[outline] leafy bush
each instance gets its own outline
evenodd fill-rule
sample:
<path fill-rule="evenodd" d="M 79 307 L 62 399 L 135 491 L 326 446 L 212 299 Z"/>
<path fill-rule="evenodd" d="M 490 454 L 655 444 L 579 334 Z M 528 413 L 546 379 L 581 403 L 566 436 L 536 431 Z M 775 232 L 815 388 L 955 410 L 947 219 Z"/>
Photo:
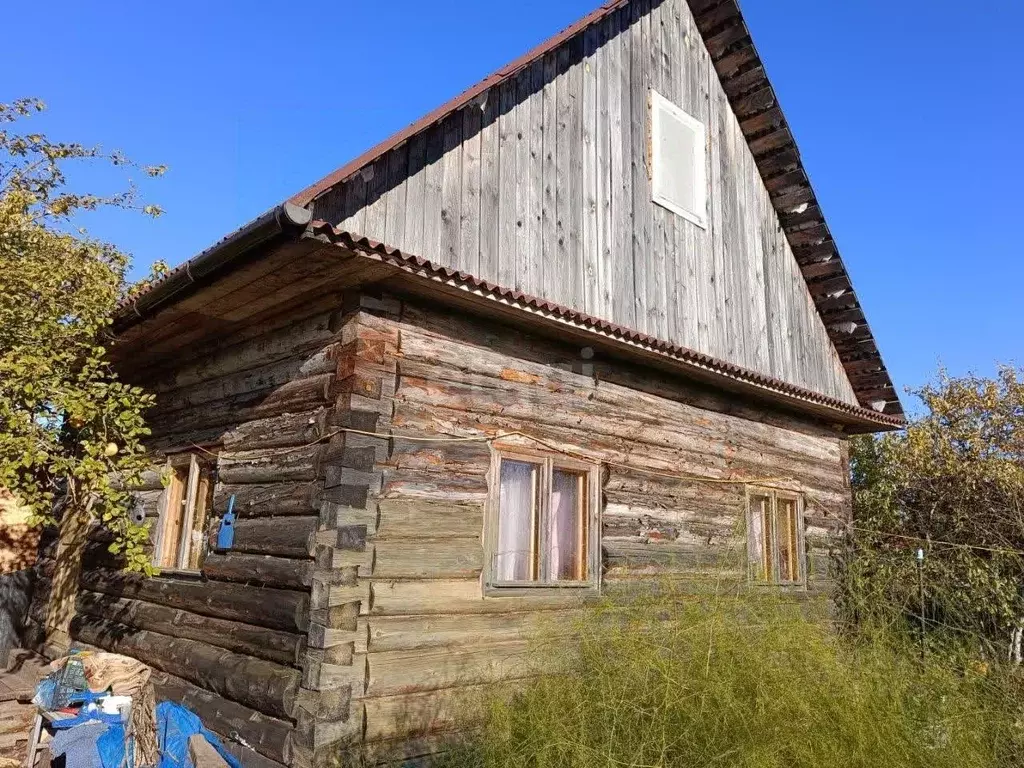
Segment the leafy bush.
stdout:
<path fill-rule="evenodd" d="M 579 642 L 565 644 L 551 639 L 542 651 L 545 665 L 558 664 L 563 673 L 534 678 L 517 693 L 484 702 L 483 726 L 474 739 L 441 759 L 445 768 L 590 768 L 630 766 L 752 768 L 952 766 L 1003 766 L 1017 763 L 1019 733 L 1008 680 L 996 680 L 981 669 L 958 673 L 938 664 L 920 665 L 914 655 L 874 634 L 854 640 L 839 638 L 824 622 L 807 618 L 807 606 L 771 600 L 743 598 L 696 601 L 665 595 L 622 606 L 607 605 L 581 621 Z"/>
<path fill-rule="evenodd" d="M 990 660 L 1022 657 L 1020 628 L 1024 615 L 1024 373 L 1004 365 L 995 378 L 951 377 L 941 371 L 936 381 L 916 391 L 924 410 L 904 431 L 879 437 L 863 436 L 850 443 L 855 509 L 850 551 L 841 575 L 843 613 L 853 622 L 881 614 L 916 631 L 922 610 L 916 549 L 923 548 L 924 617 L 929 646 L 937 650 L 963 644 Z"/>

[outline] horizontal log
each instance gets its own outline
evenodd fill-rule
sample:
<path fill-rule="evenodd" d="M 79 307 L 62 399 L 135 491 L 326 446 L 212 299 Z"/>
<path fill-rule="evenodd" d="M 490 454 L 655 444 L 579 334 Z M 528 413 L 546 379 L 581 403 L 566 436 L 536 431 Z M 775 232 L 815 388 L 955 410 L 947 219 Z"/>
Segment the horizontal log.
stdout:
<path fill-rule="evenodd" d="M 197 408 L 207 403 L 245 394 L 281 386 L 293 380 L 334 372 L 336 365 L 329 355 L 322 353 L 312 355 L 300 352 L 287 358 L 254 368 L 233 372 L 217 378 L 192 384 L 172 390 L 157 389 L 157 406 L 176 410 L 184 408 Z"/>
<path fill-rule="evenodd" d="M 204 404 L 202 408 L 159 409 L 149 419 L 153 434 L 166 440 L 172 436 L 220 427 L 230 427 L 243 422 L 271 417 L 286 413 L 310 412 L 330 402 L 333 374 L 322 374 L 317 376 L 289 381 L 281 386 Z"/>
<path fill-rule="evenodd" d="M 564 610 L 546 610 L 483 614 L 467 614 L 427 616 L 372 616 L 361 619 L 360 624 L 366 627 L 366 650 L 370 652 L 408 650 L 431 648 L 450 648 L 476 645 L 482 642 L 501 642 L 527 639 L 545 635 L 557 635 L 574 629 L 576 619 L 582 615 L 580 608 Z"/>
<path fill-rule="evenodd" d="M 252 518 L 291 515 L 311 515 L 319 509 L 318 491 L 320 486 L 316 481 L 287 482 L 263 484 L 227 484 L 222 479 L 215 490 L 214 505 L 215 510 L 226 510 L 229 498 L 235 496 L 234 512 L 239 517 Z"/>
<path fill-rule="evenodd" d="M 77 598 L 77 612 L 110 620 L 129 626 L 161 633 L 169 636 L 195 640 L 209 645 L 287 665 L 296 666 L 301 664 L 305 643 L 305 635 L 274 630 L 234 621 L 205 616 L 167 606 L 130 599 L 118 598 L 90 591 L 82 591 Z"/>
<path fill-rule="evenodd" d="M 310 357 L 330 343 L 335 334 L 330 327 L 331 311 L 319 313 L 221 349 L 196 362 L 180 367 L 165 378 L 167 388 L 177 388 L 215 379 L 234 372 L 261 367 L 284 358 L 294 357 L 297 353 L 304 352 Z"/>
<path fill-rule="evenodd" d="M 493 696 L 500 695 L 516 687 L 515 680 L 498 684 L 469 685 L 431 691 L 365 699 L 361 703 L 363 709 L 365 726 L 364 738 L 367 743 L 446 732 L 476 724 L 482 717 L 481 705 Z"/>
<path fill-rule="evenodd" d="M 202 569 L 203 575 L 212 580 L 263 585 L 270 587 L 286 589 L 302 589 L 311 586 L 314 566 L 313 561 L 263 555 L 233 554 L 211 554 L 205 558 Z"/>
<path fill-rule="evenodd" d="M 146 601 L 183 609 L 191 612 L 275 629 L 304 632 L 308 629 L 309 611 L 309 595 L 301 592 L 218 582 L 163 578 L 147 578 L 134 574 L 105 571 L 85 571 L 81 577 L 81 584 L 84 588 L 110 595 Z"/>
<path fill-rule="evenodd" d="M 515 641 L 487 646 L 453 649 L 380 652 L 366 655 L 368 671 L 366 697 L 384 696 L 525 677 L 539 671 L 536 665 L 537 660 L 529 642 Z"/>
<path fill-rule="evenodd" d="M 379 522 L 376 538 L 426 538 L 443 536 L 460 537 L 480 536 L 483 528 L 483 504 L 463 504 L 425 499 L 382 499 L 379 503 Z"/>
<path fill-rule="evenodd" d="M 175 701 L 184 705 L 197 714 L 205 726 L 223 736 L 233 732 L 250 744 L 261 754 L 280 763 L 288 763 L 292 756 L 291 741 L 293 726 L 288 722 L 267 716 L 255 710 L 224 698 L 207 690 L 195 686 L 178 676 L 156 671 L 151 676 L 158 699 Z M 243 765 L 248 767 L 250 763 L 243 760 Z M 231 742 L 225 742 L 225 746 L 231 746 Z"/>
<path fill-rule="evenodd" d="M 403 539 L 388 539 L 375 542 L 375 551 L 373 575 L 378 578 L 412 578 L 439 579 L 468 577 L 479 574 L 483 564 L 483 552 L 479 533 L 473 538 Z"/>
<path fill-rule="evenodd" d="M 490 463 L 491 453 L 490 446 L 485 442 L 435 442 L 412 441 L 394 437 L 389 462 L 395 469 L 427 470 L 450 473 L 475 474 L 486 472 Z"/>
<path fill-rule="evenodd" d="M 318 516 L 288 516 L 290 517 L 249 519 L 237 520 L 234 524 L 234 537 L 231 551 L 256 554 L 267 554 L 289 557 L 306 558 L 313 554 L 319 520 Z M 215 525 L 209 536 L 209 546 L 211 550 L 216 549 L 217 543 L 217 531 Z"/>
<path fill-rule="evenodd" d="M 369 612 L 374 615 L 459 614 L 500 613 L 519 610 L 542 610 L 546 608 L 570 608 L 583 604 L 585 597 L 575 590 L 554 593 L 550 592 L 520 596 L 505 595 L 483 597 L 479 579 L 469 579 L 390 581 L 372 582 Z"/>
<path fill-rule="evenodd" d="M 483 472 L 473 475 L 466 475 L 407 469 L 388 470 L 384 471 L 381 498 L 407 498 L 450 502 L 455 503 L 481 503 L 486 501 L 488 490 L 486 476 Z"/>
<path fill-rule="evenodd" d="M 323 437 L 326 418 L 326 408 L 313 411 L 294 414 L 288 413 L 268 418 L 244 422 L 223 435 L 222 444 L 224 451 L 230 451 L 257 448 L 270 448 L 305 445 L 313 442 Z"/>
<path fill-rule="evenodd" d="M 218 465 L 218 473 L 220 481 L 226 483 L 263 483 L 297 481 L 311 481 L 317 478 L 320 454 L 324 448 L 319 444 L 292 449 L 265 449 L 225 452 L 221 453 Z"/>
<path fill-rule="evenodd" d="M 74 639 L 135 658 L 164 672 L 181 676 L 189 682 L 270 716 L 280 718 L 290 718 L 302 675 L 298 670 L 207 645 L 193 640 L 170 637 L 153 631 L 136 629 L 119 623 L 79 614 L 72 621 L 71 634 Z"/>

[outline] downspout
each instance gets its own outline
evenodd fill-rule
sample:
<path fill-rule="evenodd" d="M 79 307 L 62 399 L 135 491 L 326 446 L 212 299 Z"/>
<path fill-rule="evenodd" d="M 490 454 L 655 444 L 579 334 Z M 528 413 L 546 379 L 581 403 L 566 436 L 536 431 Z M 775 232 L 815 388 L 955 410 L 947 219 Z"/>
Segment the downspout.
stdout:
<path fill-rule="evenodd" d="M 312 218 L 312 212 L 308 209 L 286 202 L 269 210 L 178 267 L 150 288 L 120 307 L 115 317 L 115 329 L 121 330 L 151 315 L 162 305 L 172 300 L 176 295 L 242 257 L 257 247 L 282 234 L 297 234 L 305 230 Z"/>

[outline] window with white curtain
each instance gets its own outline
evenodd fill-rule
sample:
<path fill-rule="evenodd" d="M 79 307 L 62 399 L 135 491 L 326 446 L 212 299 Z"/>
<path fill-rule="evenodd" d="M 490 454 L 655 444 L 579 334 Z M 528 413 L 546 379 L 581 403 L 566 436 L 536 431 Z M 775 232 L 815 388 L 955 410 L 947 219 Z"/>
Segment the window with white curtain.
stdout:
<path fill-rule="evenodd" d="M 756 582 L 774 584 L 802 584 L 805 580 L 805 562 L 803 542 L 803 500 L 798 494 L 770 489 L 752 488 L 748 492 L 748 543 L 751 577 Z"/>
<path fill-rule="evenodd" d="M 491 500 L 489 562 L 487 581 L 490 586 L 552 587 L 593 586 L 596 582 L 596 555 L 597 466 L 552 455 L 496 452 Z"/>

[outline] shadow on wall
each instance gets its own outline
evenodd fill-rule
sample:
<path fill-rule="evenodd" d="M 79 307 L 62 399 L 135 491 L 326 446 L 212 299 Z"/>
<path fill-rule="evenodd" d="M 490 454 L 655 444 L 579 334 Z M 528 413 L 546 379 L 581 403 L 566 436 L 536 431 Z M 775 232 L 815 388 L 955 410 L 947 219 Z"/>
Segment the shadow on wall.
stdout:
<path fill-rule="evenodd" d="M 32 571 L 28 569 L 0 574 L 0 670 L 6 667 L 9 651 L 22 646 L 22 633 L 31 598 L 32 586 Z"/>
<path fill-rule="evenodd" d="M 28 524 L 28 511 L 4 490 L 0 488 L 0 668 L 6 667 L 8 651 L 22 646 L 22 633 L 30 602 L 33 583 L 33 572 L 32 567 L 35 563 L 39 538 L 38 529 Z"/>

